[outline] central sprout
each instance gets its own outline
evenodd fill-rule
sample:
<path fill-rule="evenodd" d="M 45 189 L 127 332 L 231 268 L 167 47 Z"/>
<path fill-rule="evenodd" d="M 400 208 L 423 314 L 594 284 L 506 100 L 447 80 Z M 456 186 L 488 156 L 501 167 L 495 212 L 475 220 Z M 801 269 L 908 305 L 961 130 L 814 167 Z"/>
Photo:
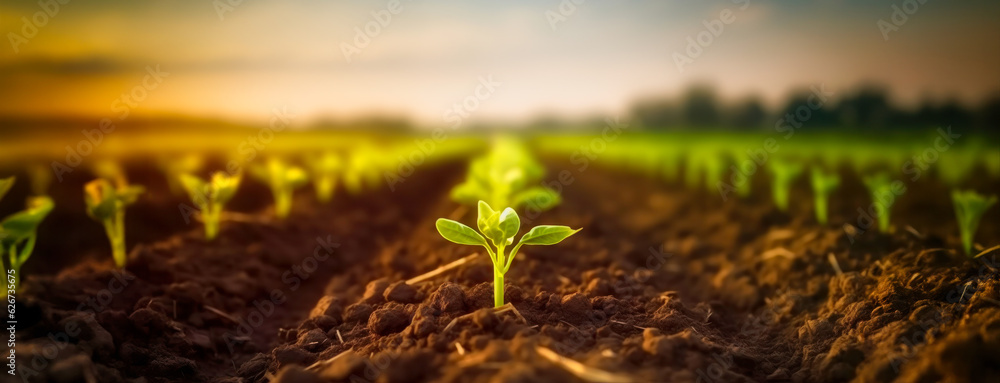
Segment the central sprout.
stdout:
<path fill-rule="evenodd" d="M 556 244 L 579 231 L 566 226 L 542 225 L 534 227 L 521 237 L 515 245 L 513 241 L 520 228 L 520 220 L 517 214 L 512 208 L 508 207 L 499 212 L 492 209 L 489 204 L 480 200 L 478 204 L 478 213 L 477 224 L 479 232 L 470 227 L 456 221 L 441 218 L 436 221 L 436 227 L 438 231 L 446 240 L 456 243 L 466 245 L 483 246 L 489 255 L 494 267 L 494 299 L 496 307 L 502 306 L 504 302 L 504 276 L 509 269 L 514 258 L 522 245 L 551 245 Z M 509 253 L 505 250 L 513 244 Z"/>

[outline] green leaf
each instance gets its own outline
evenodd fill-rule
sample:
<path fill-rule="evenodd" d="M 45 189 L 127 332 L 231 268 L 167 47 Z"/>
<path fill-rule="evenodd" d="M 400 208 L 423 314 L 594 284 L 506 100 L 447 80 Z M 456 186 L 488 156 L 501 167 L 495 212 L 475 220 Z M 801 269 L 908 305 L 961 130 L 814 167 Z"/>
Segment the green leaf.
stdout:
<path fill-rule="evenodd" d="M 490 224 L 489 219 L 493 216 L 495 212 L 487 202 L 480 200 L 479 199 L 477 207 L 477 226 L 481 232 L 485 233 L 489 228 Z"/>
<path fill-rule="evenodd" d="M 484 227 L 481 231 L 484 236 L 492 241 L 494 245 L 500 246 L 499 245 L 505 242 L 506 237 L 500 227 L 500 218 L 501 212 L 493 212 L 487 220 Z"/>
<path fill-rule="evenodd" d="M 499 217 L 499 227 L 504 239 L 506 239 L 506 245 L 512 243 L 514 237 L 517 233 L 520 227 L 520 221 L 516 212 L 511 207 L 506 207 Z"/>
<path fill-rule="evenodd" d="M 540 186 L 536 186 L 525 190 L 518 193 L 514 198 L 513 207 L 527 206 L 540 211 L 544 211 L 556 206 L 561 202 L 561 198 L 559 194 L 550 188 Z"/>
<path fill-rule="evenodd" d="M 44 196 L 39 197 L 33 197 L 29 199 L 27 209 L 9 216 L 0 223 L 0 231 L 2 231 L 7 235 L 1 240 L 5 243 L 15 243 L 23 239 L 33 236 L 38 226 L 41 222 L 51 211 L 54 207 L 54 202 L 50 197 Z"/>
<path fill-rule="evenodd" d="M 241 174 L 238 174 L 230 176 L 223 172 L 217 172 L 213 174 L 211 181 L 211 192 L 212 198 L 216 204 L 222 205 L 228 202 L 235 194 L 241 182 Z"/>
<path fill-rule="evenodd" d="M 10 190 L 14 183 L 16 179 L 13 175 L 11 177 L 0 179 L 0 200 L 2 200 L 5 194 Z"/>
<path fill-rule="evenodd" d="M 130 205 L 137 201 L 138 197 L 145 192 L 145 188 L 141 186 L 137 185 L 130 185 L 116 192 L 119 200 L 125 205 Z"/>
<path fill-rule="evenodd" d="M 580 229 L 574 230 L 567 226 L 541 225 L 533 228 L 520 239 L 519 244 L 524 245 L 552 245 L 560 242 L 579 231 Z"/>
<path fill-rule="evenodd" d="M 285 181 L 289 188 L 294 189 L 300 187 L 308 182 L 308 175 L 302 168 L 298 167 L 288 167 L 284 175 Z"/>
<path fill-rule="evenodd" d="M 447 240 L 455 243 L 467 245 L 477 245 L 488 246 L 486 240 L 478 233 L 473 229 L 456 221 L 441 218 L 436 221 L 436 227 L 439 233 Z"/>
<path fill-rule="evenodd" d="M 964 249 L 967 255 L 971 256 L 972 247 L 976 231 L 983 216 L 987 210 L 997 202 L 997 196 L 993 195 L 989 196 L 979 194 L 972 190 L 964 191 L 954 190 L 952 193 L 952 198 L 954 205 Z"/>
<path fill-rule="evenodd" d="M 453 200 L 462 204 L 474 204 L 485 195 L 485 191 L 480 186 L 480 185 L 472 180 L 468 180 L 458 185 L 451 190 L 450 195 Z"/>
<path fill-rule="evenodd" d="M 116 208 L 116 195 L 114 187 L 111 182 L 104 178 L 99 178 L 87 183 L 84 187 L 84 198 L 88 215 L 98 221 L 104 221 L 110 218 L 114 215 Z"/>
<path fill-rule="evenodd" d="M 208 205 L 207 195 L 209 191 L 205 182 L 199 178 L 190 174 L 180 174 L 180 180 L 182 185 L 187 192 L 190 198 L 195 205 L 203 208 Z"/>

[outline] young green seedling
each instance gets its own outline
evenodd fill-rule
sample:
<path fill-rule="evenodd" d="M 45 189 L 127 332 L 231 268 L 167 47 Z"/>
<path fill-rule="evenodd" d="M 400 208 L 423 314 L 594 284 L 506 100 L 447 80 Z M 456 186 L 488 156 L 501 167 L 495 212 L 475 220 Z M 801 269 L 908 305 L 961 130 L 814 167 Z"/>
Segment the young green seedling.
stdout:
<path fill-rule="evenodd" d="M 28 198 L 27 209 L 9 216 L 0 223 L 0 250 L 6 257 L 5 268 L 13 271 L 12 275 L 15 292 L 19 287 L 21 265 L 30 257 L 36 243 L 37 231 L 38 226 L 54 207 L 52 199 L 46 196 Z M 12 179 L 0 180 L 0 198 L 7 191 L 3 188 L 9 188 Z M 3 185 L 8 182 L 7 186 Z"/>
<path fill-rule="evenodd" d="M 103 224 L 111 245 L 113 258 L 117 267 L 124 269 L 126 262 L 125 225 L 125 208 L 129 205 L 133 204 L 144 191 L 144 187 L 131 185 L 116 186 L 106 179 L 100 178 L 87 183 L 84 188 L 84 197 L 87 209 L 87 213 L 90 217 Z"/>
<path fill-rule="evenodd" d="M 222 210 L 224 206 L 234 195 L 241 181 L 241 174 L 231 176 L 224 172 L 216 172 L 207 182 L 195 176 L 188 174 L 181 175 L 180 180 L 192 201 L 201 210 L 200 214 L 205 226 L 206 239 L 211 240 L 215 238 L 219 230 Z"/>
<path fill-rule="evenodd" d="M 863 182 L 868 188 L 873 200 L 878 223 L 879 231 L 885 233 L 889 231 L 890 225 L 890 217 L 891 207 L 896 199 L 892 189 L 893 180 L 886 173 L 877 173 L 875 175 L 863 178 Z"/>
<path fill-rule="evenodd" d="M 321 203 L 328 203 L 332 198 L 336 185 L 337 177 L 342 166 L 340 158 L 335 152 L 327 152 L 320 155 L 307 158 L 307 165 L 309 168 L 316 192 L 317 198 Z"/>
<path fill-rule="evenodd" d="M 723 180 L 725 169 L 725 160 L 717 153 L 705 153 L 708 157 L 704 158 L 705 190 L 711 190 L 721 184 Z"/>
<path fill-rule="evenodd" d="M 436 227 L 439 233 L 447 240 L 458 244 L 478 246 L 483 246 L 489 255 L 494 267 L 494 296 L 495 306 L 500 308 L 504 303 L 504 276 L 521 246 L 526 245 L 555 245 L 581 229 L 574 230 L 566 226 L 541 225 L 533 228 L 523 235 L 510 251 L 506 252 L 520 228 L 520 220 L 516 212 L 510 206 L 500 212 L 494 211 L 485 201 L 479 201 L 477 224 L 479 232 L 459 222 L 442 218 L 437 220 Z"/>
<path fill-rule="evenodd" d="M 791 186 L 794 181 L 802 171 L 802 167 L 799 163 L 793 162 L 786 162 L 776 159 L 772 159 L 769 164 L 769 167 L 773 176 L 772 183 L 772 190 L 774 202 L 780 211 L 787 211 L 789 206 L 789 199 Z"/>
<path fill-rule="evenodd" d="M 286 218 L 291 210 L 294 190 L 306 184 L 308 180 L 308 176 L 302 168 L 289 165 L 277 158 L 270 158 L 265 166 L 252 166 L 250 169 L 253 175 L 269 185 L 275 201 L 275 214 L 280 219 Z"/>
<path fill-rule="evenodd" d="M 372 148 L 369 144 L 364 144 L 357 147 L 349 153 L 343 175 L 344 185 L 349 194 L 353 195 L 357 195 L 366 190 L 375 190 L 381 181 L 383 162 L 386 154 Z"/>
<path fill-rule="evenodd" d="M 987 210 L 998 201 L 996 195 L 987 196 L 979 194 L 972 190 L 966 191 L 956 190 L 952 192 L 952 197 L 960 230 L 961 238 L 966 255 L 971 256 L 972 247 L 976 230 L 982 217 Z"/>
<path fill-rule="evenodd" d="M 472 161 L 466 180 L 451 191 L 451 199 L 463 204 L 472 205 L 482 200 L 496 206 L 508 206 L 514 209 L 527 205 L 538 211 L 548 210 L 562 202 L 559 194 L 552 189 L 544 186 L 528 186 L 537 183 L 544 177 L 545 169 L 528 153 L 527 149 L 515 141 L 507 139 L 502 139 L 497 141 L 490 153 Z"/>
<path fill-rule="evenodd" d="M 828 221 L 828 207 L 829 195 L 839 186 L 840 178 L 836 173 L 827 173 L 818 167 L 812 169 L 811 178 L 811 182 L 814 194 L 814 202 L 817 221 L 822 225 L 826 225 Z"/>

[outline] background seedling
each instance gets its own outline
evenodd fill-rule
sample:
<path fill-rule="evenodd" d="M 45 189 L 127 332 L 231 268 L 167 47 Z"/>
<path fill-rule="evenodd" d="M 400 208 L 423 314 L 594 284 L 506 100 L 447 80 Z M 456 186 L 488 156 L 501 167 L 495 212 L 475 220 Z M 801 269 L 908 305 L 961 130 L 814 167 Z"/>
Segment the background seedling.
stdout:
<path fill-rule="evenodd" d="M 993 195 L 989 196 L 981 195 L 972 190 L 966 191 L 956 190 L 952 192 L 952 197 L 959 226 L 963 248 L 967 256 L 971 256 L 972 247 L 976 230 L 982 217 L 987 210 L 997 202 L 997 196 Z"/>
<path fill-rule="evenodd" d="M 206 239 L 211 240 L 215 238 L 218 233 L 223 207 L 235 194 L 241 180 L 241 174 L 231 176 L 223 172 L 216 172 L 208 182 L 204 181 L 197 177 L 189 174 L 182 175 L 180 179 L 182 184 L 193 202 L 201 210 L 200 214 L 205 226 Z"/>
<path fill-rule="evenodd" d="M 322 203 L 327 203 L 332 199 L 338 177 L 342 166 L 340 158 L 335 152 L 326 152 L 325 153 L 307 158 L 306 162 L 311 175 L 318 200 Z"/>
<path fill-rule="evenodd" d="M 779 210 L 784 212 L 788 210 L 791 186 L 794 181 L 802 171 L 802 167 L 799 163 L 782 161 L 776 158 L 769 161 L 769 167 L 772 174 L 772 191 L 775 204 Z"/>
<path fill-rule="evenodd" d="M 5 178 L 0 179 L 0 200 L 4 199 L 3 198 L 13 185 L 15 181 L 15 177 L 11 177 Z"/>
<path fill-rule="evenodd" d="M 487 250 L 494 267 L 494 289 L 495 306 L 500 308 L 504 303 L 504 276 L 521 246 L 526 245 L 555 245 L 581 229 L 574 230 L 566 226 L 543 225 L 534 227 L 525 234 L 521 238 L 508 254 L 505 249 L 512 244 L 513 240 L 520 228 L 520 220 L 516 212 L 510 206 L 500 212 L 494 211 L 485 201 L 479 201 L 477 224 L 479 232 L 459 222 L 442 218 L 437 220 L 436 225 L 437 230 L 445 239 L 458 244 L 483 246 Z"/>
<path fill-rule="evenodd" d="M 55 206 L 52 199 L 46 196 L 28 198 L 27 209 L 9 216 L 0 222 L 0 250 L 6 257 L 5 268 L 13 270 L 14 289 L 17 290 L 19 286 L 21 267 L 31 255 L 36 241 L 38 226 Z M 13 177 L 5 180 L 0 180 L 0 199 L 13 182 Z"/>
<path fill-rule="evenodd" d="M 31 184 L 31 188 L 33 195 L 48 195 L 48 191 L 52 181 L 53 175 L 52 169 L 44 163 L 33 163 L 27 167 L 27 172 L 29 176 Z"/>
<path fill-rule="evenodd" d="M 490 153 L 472 161 L 466 180 L 451 191 L 452 199 L 462 204 L 473 205 L 482 200 L 492 205 L 507 206 L 517 209 L 528 205 L 535 210 L 542 211 L 547 210 L 559 204 L 561 199 L 557 192 L 545 186 L 531 186 L 539 183 L 544 176 L 545 170 L 519 142 L 509 139 L 498 139 Z"/>
<path fill-rule="evenodd" d="M 811 174 L 811 182 L 814 194 L 814 202 L 816 217 L 818 222 L 825 226 L 828 222 L 828 205 L 829 195 L 839 186 L 840 180 L 839 176 L 835 173 L 828 173 L 818 167 L 813 167 Z"/>
<path fill-rule="evenodd" d="M 179 195 L 184 193 L 184 188 L 180 180 L 181 175 L 186 174 L 192 174 L 196 173 L 202 169 L 204 165 L 204 158 L 196 154 L 188 154 L 176 159 L 174 156 L 161 158 L 158 162 L 160 168 L 165 174 L 171 194 Z"/>
<path fill-rule="evenodd" d="M 111 245 L 113 258 L 117 267 L 124 268 L 126 263 L 125 222 L 125 208 L 129 205 L 133 204 L 144 191 L 144 187 L 132 185 L 118 186 L 112 185 L 107 179 L 97 179 L 86 184 L 84 188 L 84 197 L 87 208 L 87 213 L 90 217 L 103 224 Z"/>
<path fill-rule="evenodd" d="M 123 188 L 128 186 L 127 177 L 124 170 L 119 163 L 109 159 L 102 159 L 93 163 L 91 168 L 95 175 L 112 183 L 117 187 Z"/>
<path fill-rule="evenodd" d="M 892 189 L 892 180 L 886 173 L 878 173 L 872 176 L 864 177 L 863 181 L 869 190 L 876 210 L 879 231 L 885 233 L 889 231 L 890 225 L 890 211 L 895 199 Z"/>
<path fill-rule="evenodd" d="M 275 200 L 275 213 L 278 218 L 282 219 L 287 217 L 291 210 L 294 190 L 306 184 L 308 180 L 308 176 L 302 168 L 296 166 L 292 166 L 277 158 L 272 158 L 267 161 L 266 165 L 262 165 L 251 166 L 250 170 L 255 177 L 268 184 Z"/>

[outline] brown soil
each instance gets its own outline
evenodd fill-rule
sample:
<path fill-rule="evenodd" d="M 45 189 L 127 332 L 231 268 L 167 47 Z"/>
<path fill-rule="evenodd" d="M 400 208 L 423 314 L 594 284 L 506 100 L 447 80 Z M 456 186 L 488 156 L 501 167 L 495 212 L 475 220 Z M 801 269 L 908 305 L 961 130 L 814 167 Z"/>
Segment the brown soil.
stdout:
<path fill-rule="evenodd" d="M 579 380 L 564 369 L 540 357 L 535 346 L 544 346 L 576 361 L 642 382 L 837 381 L 1000 382 L 1000 275 L 995 252 L 973 262 L 949 249 L 958 248 L 957 231 L 945 188 L 922 178 L 894 207 L 895 234 L 887 235 L 870 230 L 851 239 L 843 228 L 818 226 L 812 218 L 808 185 L 798 184 L 790 214 L 775 213 L 766 185 L 757 185 L 751 200 L 722 202 L 714 192 L 696 192 L 634 175 L 592 167 L 584 171 L 554 161 L 550 175 L 569 170 L 574 181 L 563 189 L 564 204 L 535 218 L 525 213 L 522 226 L 562 224 L 585 229 L 559 245 L 524 248 L 507 275 L 506 297 L 524 318 L 492 311 L 492 269 L 486 256 L 411 287 L 402 282 L 478 250 L 445 242 L 433 228 L 438 216 L 471 221 L 474 213 L 447 200 L 447 190 L 463 173 L 458 165 L 422 170 L 394 192 L 383 191 L 321 207 L 304 196 L 288 223 L 228 223 L 218 241 L 205 244 L 196 226 L 167 239 L 140 244 L 131 254 L 127 284 L 92 321 L 76 307 L 89 298 L 100 299 L 115 276 L 108 261 L 84 261 L 53 276 L 29 276 L 17 307 L 22 323 L 34 324 L 19 331 L 18 363 L 24 368 L 39 360 L 37 381 L 81 381 L 92 375 L 99 381 L 218 381 L 539 382 Z M 868 207 L 867 194 L 852 174 L 844 174 L 845 183 L 832 199 L 831 222 L 857 222 L 857 207 Z M 305 278 L 297 278 L 323 248 L 316 238 L 328 239 L 339 246 Z M 982 222 L 979 239 L 996 239 L 1000 226 L 995 214 Z M 59 339 L 76 322 L 80 334 Z M 305 367 L 337 356 L 336 360 L 308 371 Z M 45 353 L 56 344 L 62 348 L 53 358 Z"/>

